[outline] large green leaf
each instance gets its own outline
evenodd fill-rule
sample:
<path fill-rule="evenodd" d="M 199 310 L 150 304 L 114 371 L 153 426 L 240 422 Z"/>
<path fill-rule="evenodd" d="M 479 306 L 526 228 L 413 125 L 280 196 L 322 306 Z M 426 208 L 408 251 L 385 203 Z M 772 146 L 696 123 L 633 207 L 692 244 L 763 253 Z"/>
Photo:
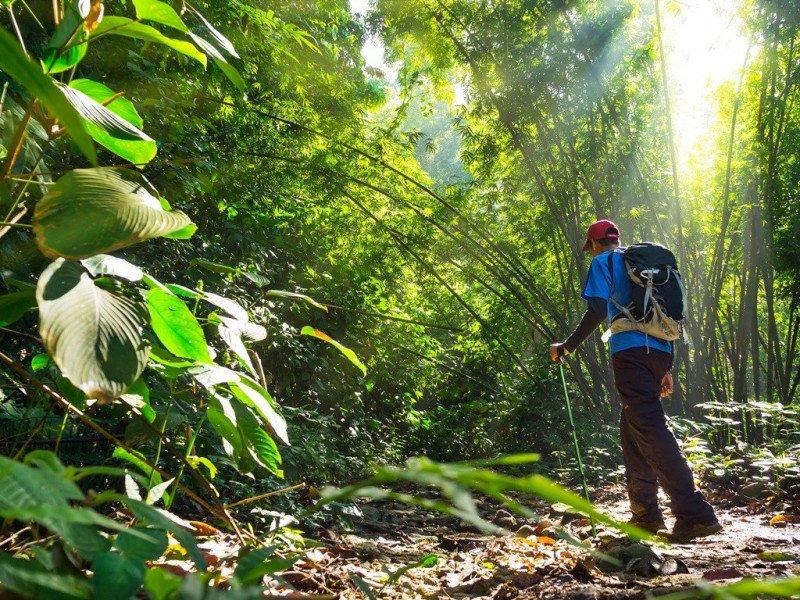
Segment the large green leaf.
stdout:
<path fill-rule="evenodd" d="M 0 580 L 4 587 L 25 597 L 34 598 L 75 598 L 82 599 L 91 597 L 91 588 L 89 582 L 73 576 L 51 572 L 33 561 L 21 558 L 13 558 L 0 552 Z"/>
<path fill-rule="evenodd" d="M 167 26 L 185 33 L 188 29 L 184 22 L 175 10 L 168 4 L 159 0 L 133 0 L 137 18 L 143 20 L 155 22 Z"/>
<path fill-rule="evenodd" d="M 86 41 L 88 35 L 84 26 L 84 22 L 90 11 L 90 3 L 77 0 L 72 0 L 65 3 L 64 14 L 46 47 L 41 61 L 45 73 L 56 74 L 72 68 L 78 64 L 86 55 L 88 48 Z"/>
<path fill-rule="evenodd" d="M 237 427 L 236 416 L 230 399 L 220 395 L 214 395 L 206 411 L 207 420 L 222 438 L 224 451 L 235 460 L 240 471 L 245 472 L 251 471 L 253 467 L 253 461 L 246 449 L 246 445 Z"/>
<path fill-rule="evenodd" d="M 92 89 L 102 97 L 101 91 L 86 83 L 87 79 L 77 86 L 60 86 L 65 96 L 85 120 L 87 130 L 94 140 L 115 154 L 134 164 L 145 164 L 155 157 L 157 150 L 155 141 L 110 107 L 106 107 L 97 100 L 80 89 L 81 87 Z M 118 99 L 113 102 L 118 103 L 124 114 L 130 114 L 132 106 L 128 100 Z"/>
<path fill-rule="evenodd" d="M 275 442 L 272 438 L 262 427 L 255 416 L 248 407 L 240 404 L 234 404 L 233 409 L 236 415 L 237 427 L 247 445 L 247 448 L 256 462 L 279 477 L 283 477 L 283 472 L 280 468 L 282 462 L 282 458 Z"/>
<path fill-rule="evenodd" d="M 62 256 L 67 258 L 80 259 L 126 247 L 156 237 L 165 236 L 192 223 L 182 211 L 164 211 L 156 192 L 139 173 L 123 169 L 75 169 L 63 175 L 37 203 L 33 219 L 33 226 L 37 244 L 42 252 L 51 257 Z"/>
<path fill-rule="evenodd" d="M 173 600 L 177 597 L 183 581 L 180 577 L 160 568 L 151 568 L 146 572 L 144 580 L 144 586 L 150 600 Z"/>
<path fill-rule="evenodd" d="M 87 131 L 83 121 L 76 110 L 67 100 L 51 78 L 42 73 L 40 65 L 30 60 L 25 54 L 15 39 L 4 29 L 0 27 L 0 69 L 21 85 L 58 119 L 63 125 L 78 147 L 92 164 L 96 164 L 96 155 L 92 140 Z"/>
<path fill-rule="evenodd" d="M 3 492 L 0 496 L 0 511 L 13 510 L 26 507 L 53 506 L 61 508 L 66 508 L 71 500 L 83 500 L 83 494 L 75 484 L 59 477 L 53 477 L 49 470 L 36 469 L 5 457 L 0 456 L 0 488 Z"/>
<path fill-rule="evenodd" d="M 127 556 L 133 559 L 142 561 L 149 560 L 154 560 L 158 558 L 163 554 L 169 544 L 166 532 L 162 529 L 135 527 L 119 533 L 115 542 L 114 546 Z M 137 534 L 133 536 L 133 531 Z"/>
<path fill-rule="evenodd" d="M 240 381 L 228 384 L 232 393 L 243 403 L 253 408 L 270 427 L 278 438 L 284 443 L 289 445 L 286 421 L 278 411 L 275 401 L 266 389 L 250 378 L 242 376 Z"/>
<path fill-rule="evenodd" d="M 125 17 L 115 16 L 110 16 L 104 18 L 98 27 L 92 32 L 92 37 L 110 34 L 122 36 L 165 45 L 197 61 L 205 67 L 207 63 L 206 55 L 190 42 L 167 37 L 156 29 L 150 26 Z"/>
<path fill-rule="evenodd" d="M 181 299 L 171 293 L 155 287 L 147 292 L 147 306 L 151 316 L 151 325 L 159 339 L 172 354 L 205 363 L 212 362 L 203 331 L 195 317 Z"/>
<path fill-rule="evenodd" d="M 135 500 L 119 494 L 107 494 L 105 498 L 118 501 L 129 509 L 137 519 L 151 526 L 170 531 L 186 550 L 198 568 L 205 570 L 207 565 L 202 553 L 198 547 L 195 538 L 190 532 L 192 528 L 191 524 L 165 510 L 150 506 L 141 501 Z"/>
<path fill-rule="evenodd" d="M 117 291 L 99 287 L 79 263 L 57 259 L 42 274 L 37 285 L 36 296 L 40 313 L 40 333 L 46 348 L 66 378 L 89 397 L 106 400 L 118 397 L 139 377 L 146 364 L 148 349 L 142 334 L 147 322 L 147 312 L 142 302 L 128 298 Z"/>
<path fill-rule="evenodd" d="M 36 306 L 35 290 L 26 288 L 20 291 L 7 294 L 0 296 L 0 326 L 5 327 L 15 322 L 22 317 L 24 313 Z"/>
<path fill-rule="evenodd" d="M 92 568 L 94 573 L 92 582 L 95 600 L 123 600 L 133 597 L 143 582 L 144 576 L 144 562 L 133 560 L 116 552 L 103 552 L 95 557 L 92 563 Z"/>
<path fill-rule="evenodd" d="M 308 326 L 304 326 L 301 330 L 301 335 L 306 335 L 318 338 L 330 344 L 336 348 L 354 365 L 366 376 L 367 371 L 366 367 L 352 350 L 335 340 L 321 330 Z"/>

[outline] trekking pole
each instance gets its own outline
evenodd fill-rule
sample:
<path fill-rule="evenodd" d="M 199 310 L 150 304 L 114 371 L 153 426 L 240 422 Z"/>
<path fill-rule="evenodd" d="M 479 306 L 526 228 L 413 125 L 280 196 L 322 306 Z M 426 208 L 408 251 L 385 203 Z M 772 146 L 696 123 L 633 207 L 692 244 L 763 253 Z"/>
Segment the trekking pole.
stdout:
<path fill-rule="evenodd" d="M 578 467 L 581 479 L 584 496 L 587 502 L 591 503 L 589 496 L 587 483 L 577 435 L 569 396 L 564 373 L 563 364 L 563 360 L 559 360 L 559 366 L 560 376 L 564 393 L 570 429 Z M 590 517 L 591 528 L 593 537 L 596 533 L 594 520 Z"/>

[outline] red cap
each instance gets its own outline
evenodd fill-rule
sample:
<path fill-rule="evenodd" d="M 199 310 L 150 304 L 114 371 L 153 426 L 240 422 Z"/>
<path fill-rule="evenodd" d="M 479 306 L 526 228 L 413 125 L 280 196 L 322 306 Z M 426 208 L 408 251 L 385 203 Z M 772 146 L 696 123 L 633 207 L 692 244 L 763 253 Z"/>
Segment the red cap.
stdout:
<path fill-rule="evenodd" d="M 619 230 L 615 223 L 609 220 L 603 219 L 595 222 L 587 229 L 587 238 L 582 250 L 587 252 L 591 247 L 591 241 L 598 241 L 604 239 L 610 239 L 619 240 L 620 236 Z"/>

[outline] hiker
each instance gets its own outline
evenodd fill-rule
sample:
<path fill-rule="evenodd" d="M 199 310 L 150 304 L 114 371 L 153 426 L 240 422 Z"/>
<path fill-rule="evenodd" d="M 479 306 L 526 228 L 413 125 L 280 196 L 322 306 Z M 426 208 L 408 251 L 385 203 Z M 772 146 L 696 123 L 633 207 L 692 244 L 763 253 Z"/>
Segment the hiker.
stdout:
<path fill-rule="evenodd" d="M 711 506 L 695 487 L 692 472 L 667 424 L 660 398 L 672 394 L 673 343 L 633 328 L 612 333 L 609 339 L 615 385 L 622 401 L 621 422 L 621 439 L 632 518 L 629 522 L 652 533 L 667 529 L 656 496 L 659 483 L 670 498 L 670 506 L 676 521 L 670 539 L 681 542 L 714 534 L 722 529 Z M 579 325 L 564 342 L 551 344 L 550 351 L 552 360 L 558 362 L 571 353 L 605 320 L 610 324 L 623 313 L 627 315 L 635 285 L 627 271 L 618 227 L 610 220 L 599 220 L 589 227 L 583 250 L 593 256 L 582 296 L 589 305 Z"/>

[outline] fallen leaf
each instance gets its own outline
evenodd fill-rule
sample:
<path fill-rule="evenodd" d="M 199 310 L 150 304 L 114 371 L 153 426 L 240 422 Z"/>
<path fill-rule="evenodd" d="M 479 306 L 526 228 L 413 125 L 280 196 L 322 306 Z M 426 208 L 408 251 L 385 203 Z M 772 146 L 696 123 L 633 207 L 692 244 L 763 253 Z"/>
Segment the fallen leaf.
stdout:
<path fill-rule="evenodd" d="M 218 529 L 213 526 L 201 521 L 188 521 L 195 529 L 195 533 L 200 536 L 211 536 L 220 533 Z"/>
<path fill-rule="evenodd" d="M 554 538 L 547 536 L 540 536 L 536 539 L 540 544 L 547 545 L 551 545 L 551 546 L 556 544 L 556 540 Z"/>
<path fill-rule="evenodd" d="M 780 513 L 775 515 L 769 520 L 769 525 L 777 527 L 785 527 L 787 524 L 787 519 L 785 514 Z"/>

